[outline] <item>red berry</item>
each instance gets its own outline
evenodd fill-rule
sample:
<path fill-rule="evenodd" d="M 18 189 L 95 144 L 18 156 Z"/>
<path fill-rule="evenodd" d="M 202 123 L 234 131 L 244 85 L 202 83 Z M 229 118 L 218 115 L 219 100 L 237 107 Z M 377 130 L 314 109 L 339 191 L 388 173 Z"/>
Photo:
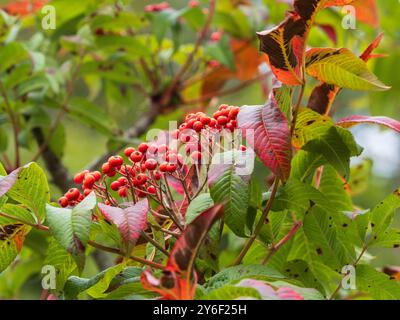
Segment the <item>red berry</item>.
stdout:
<path fill-rule="evenodd" d="M 234 127 L 232 123 L 230 122 L 228 123 L 227 123 L 225 127 L 226 127 L 226 129 L 230 130 L 232 133 L 234 131 Z"/>
<path fill-rule="evenodd" d="M 114 191 L 118 191 L 121 186 L 121 183 L 119 181 L 115 181 L 111 183 L 110 188 Z"/>
<path fill-rule="evenodd" d="M 211 41 L 217 42 L 221 39 L 222 35 L 222 33 L 220 32 L 213 32 L 211 35 L 210 40 L 211 38 Z"/>
<path fill-rule="evenodd" d="M 171 173 L 175 172 L 177 167 L 175 163 L 168 163 L 166 168 L 167 172 Z"/>
<path fill-rule="evenodd" d="M 159 154 L 163 154 L 167 152 L 168 150 L 168 146 L 166 144 L 162 144 L 158 146 L 158 152 Z"/>
<path fill-rule="evenodd" d="M 175 129 L 177 130 L 173 130 L 171 133 L 171 137 L 174 139 L 178 139 L 179 137 L 179 133 L 180 133 L 179 129 Z"/>
<path fill-rule="evenodd" d="M 213 114 L 214 119 L 218 119 L 218 117 L 222 115 L 222 112 L 220 111 L 218 111 Z"/>
<path fill-rule="evenodd" d="M 198 0 L 190 0 L 188 4 L 188 6 L 193 8 L 194 7 L 198 7 L 200 4 Z"/>
<path fill-rule="evenodd" d="M 144 154 L 148 150 L 148 146 L 149 147 L 147 143 L 141 143 L 138 147 L 138 151 L 139 151 Z"/>
<path fill-rule="evenodd" d="M 193 128 L 196 132 L 200 132 L 203 128 L 203 123 L 201 121 L 197 121 L 193 124 Z"/>
<path fill-rule="evenodd" d="M 99 181 L 101 178 L 101 173 L 99 171 L 95 171 L 90 174 L 95 178 L 95 181 Z"/>
<path fill-rule="evenodd" d="M 187 124 L 186 123 L 183 123 L 179 126 L 179 130 L 185 130 L 187 128 Z"/>
<path fill-rule="evenodd" d="M 236 119 L 237 116 L 240 110 L 240 108 L 236 107 L 232 108 L 229 112 L 228 117 L 232 120 Z"/>
<path fill-rule="evenodd" d="M 128 179 L 124 177 L 121 177 L 116 180 L 121 184 L 121 186 L 129 184 L 128 183 Z"/>
<path fill-rule="evenodd" d="M 128 189 L 125 187 L 121 187 L 118 191 L 118 195 L 123 198 L 127 197 L 127 193 Z"/>
<path fill-rule="evenodd" d="M 138 182 L 139 185 L 142 185 L 146 183 L 147 181 L 147 176 L 144 174 L 138 174 L 136 178 Z"/>
<path fill-rule="evenodd" d="M 91 188 L 87 188 L 83 190 L 83 193 L 85 197 L 89 195 L 93 190 Z"/>
<path fill-rule="evenodd" d="M 95 182 L 95 178 L 91 174 L 87 174 L 84 179 L 83 184 L 84 187 L 87 188 L 92 188 Z"/>
<path fill-rule="evenodd" d="M 149 170 L 155 170 L 157 167 L 157 161 L 153 159 L 147 159 L 145 163 L 146 169 Z"/>
<path fill-rule="evenodd" d="M 155 171 L 154 174 L 154 179 L 157 181 L 161 179 L 161 174 L 157 171 Z"/>
<path fill-rule="evenodd" d="M 204 116 L 200 118 L 200 122 L 204 125 L 208 125 L 210 123 L 211 119 L 209 117 L 205 116 Z"/>
<path fill-rule="evenodd" d="M 160 164 L 159 168 L 161 172 L 167 172 L 168 162 L 164 162 Z"/>
<path fill-rule="evenodd" d="M 156 194 L 156 188 L 155 187 L 151 185 L 152 186 L 147 187 L 147 192 L 151 194 Z"/>
<path fill-rule="evenodd" d="M 247 149 L 247 147 L 242 145 L 240 147 L 240 151 L 246 151 Z"/>
<path fill-rule="evenodd" d="M 151 155 L 155 155 L 157 153 L 158 149 L 157 145 L 153 144 L 148 146 L 147 153 Z"/>
<path fill-rule="evenodd" d="M 114 171 L 114 168 L 107 162 L 108 163 L 104 163 L 102 166 L 102 172 L 105 174 L 107 174 L 111 172 L 112 171 Z"/>
<path fill-rule="evenodd" d="M 220 125 L 224 125 L 228 122 L 228 118 L 225 116 L 219 116 L 217 119 L 218 124 Z"/>
<path fill-rule="evenodd" d="M 197 151 L 194 151 L 191 155 L 192 159 L 197 163 L 199 163 L 201 160 L 201 156 L 202 158 L 201 152 Z"/>
<path fill-rule="evenodd" d="M 221 104 L 218 109 L 221 110 L 219 111 L 225 110 L 229 108 L 229 105 L 225 104 Z"/>
<path fill-rule="evenodd" d="M 139 198 L 145 198 L 147 196 L 145 192 L 141 191 L 137 191 L 136 193 Z"/>
<path fill-rule="evenodd" d="M 108 164 L 109 162 L 110 166 L 117 168 L 121 166 L 123 164 L 123 160 L 122 157 L 118 156 L 113 156 L 108 159 Z"/>
<path fill-rule="evenodd" d="M 68 190 L 68 191 L 65 195 L 66 198 L 70 201 L 74 201 L 78 199 L 80 195 L 80 191 L 76 188 L 72 188 Z"/>
<path fill-rule="evenodd" d="M 82 172 L 80 173 L 79 173 L 74 176 L 74 180 L 75 184 L 81 184 L 83 181 L 85 175 L 86 174 Z"/>
<path fill-rule="evenodd" d="M 69 202 L 68 198 L 64 196 L 63 198 L 62 196 L 59 200 L 59 202 L 60 206 L 64 208 L 68 206 Z"/>
<path fill-rule="evenodd" d="M 124 152 L 125 156 L 130 157 L 130 156 L 135 150 L 135 148 L 131 147 L 129 147 L 125 149 Z"/>
<path fill-rule="evenodd" d="M 130 157 L 131 160 L 136 163 L 136 162 L 140 162 L 142 160 L 143 156 L 142 152 L 138 151 L 136 151 L 132 153 Z"/>

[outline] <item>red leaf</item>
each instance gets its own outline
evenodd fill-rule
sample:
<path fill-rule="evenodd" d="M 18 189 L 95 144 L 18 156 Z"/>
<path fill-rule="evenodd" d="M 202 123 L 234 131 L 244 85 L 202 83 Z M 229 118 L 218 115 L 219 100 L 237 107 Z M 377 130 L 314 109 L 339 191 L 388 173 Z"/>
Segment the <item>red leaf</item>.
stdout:
<path fill-rule="evenodd" d="M 376 0 L 355 0 L 352 4 L 355 8 L 356 12 L 356 16 L 357 20 L 372 26 L 372 27 L 376 28 L 379 26 L 380 22 L 378 9 L 377 5 Z"/>
<path fill-rule="evenodd" d="M 324 31 L 327 36 L 331 39 L 335 46 L 336 44 L 337 46 L 337 35 L 336 30 L 332 25 L 328 24 L 316 24 L 320 29 Z"/>
<path fill-rule="evenodd" d="M 348 117 L 347 117 L 340 120 L 337 124 L 338 125 L 342 127 L 347 128 L 351 127 L 355 125 L 369 123 L 381 125 L 385 126 L 394 130 L 400 133 L 400 121 L 395 120 L 390 118 L 381 116 L 379 117 L 374 117 L 357 115 L 353 115 Z"/>
<path fill-rule="evenodd" d="M 193 299 L 197 280 L 196 274 L 194 271 L 194 263 L 199 250 L 207 234 L 214 222 L 223 215 L 223 205 L 216 205 L 200 214 L 191 224 L 189 224 L 175 244 L 172 250 L 166 267 L 160 279 L 155 278 L 149 270 L 142 273 L 141 280 L 144 288 L 160 293 L 164 299 L 183 300 Z"/>
<path fill-rule="evenodd" d="M 149 207 L 147 199 L 143 199 L 132 206 L 125 208 L 114 207 L 103 204 L 98 205 L 101 212 L 106 219 L 114 223 L 118 228 L 124 242 L 127 243 L 135 244 L 140 236 L 141 232 L 147 228 L 147 214 Z"/>
<path fill-rule="evenodd" d="M 238 122 L 238 126 L 242 131 L 249 145 L 254 149 L 256 153 L 266 166 L 278 177 L 284 182 L 287 180 L 290 174 L 291 156 L 291 143 L 289 126 L 286 118 L 278 106 L 273 95 L 265 106 L 246 106 L 242 107 L 237 118 Z"/>
<path fill-rule="evenodd" d="M 3 7 L 6 12 L 11 15 L 21 16 L 25 16 L 35 12 L 41 9 L 48 1 L 49 0 L 25 0 L 23 1 L 13 1 L 12 3 L 8 4 Z"/>
<path fill-rule="evenodd" d="M 377 37 L 364 51 L 360 56 L 360 58 L 366 62 L 370 60 L 370 59 L 374 57 L 374 55 L 372 55 L 372 53 L 379 45 L 383 37 L 384 33 L 382 31 Z"/>

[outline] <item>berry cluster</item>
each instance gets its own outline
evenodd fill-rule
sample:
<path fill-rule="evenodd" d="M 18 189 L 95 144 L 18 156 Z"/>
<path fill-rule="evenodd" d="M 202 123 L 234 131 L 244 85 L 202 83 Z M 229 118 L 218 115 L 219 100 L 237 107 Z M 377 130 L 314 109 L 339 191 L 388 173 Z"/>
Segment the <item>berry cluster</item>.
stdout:
<path fill-rule="evenodd" d="M 97 171 L 92 172 L 85 170 L 77 174 L 73 179 L 76 184 L 81 185 L 82 193 L 76 188 L 70 189 L 64 196 L 59 199 L 59 204 L 63 207 L 74 206 L 93 191 L 108 204 L 116 204 L 112 191 L 122 198 L 130 198 L 134 201 L 149 196 L 161 201 L 161 180 L 169 175 L 178 180 L 183 181 L 186 164 L 184 156 L 174 148 L 164 144 L 151 143 L 140 143 L 137 148 L 129 147 L 124 150 L 124 156 L 116 155 L 111 157 L 101 166 L 101 172 Z M 239 111 L 238 107 L 222 104 L 211 118 L 202 112 L 188 114 L 180 127 L 169 135 L 177 143 L 173 145 L 183 144 L 186 156 L 190 156 L 194 163 L 200 163 L 204 150 L 202 150 L 200 135 L 209 132 L 217 132 L 225 129 L 233 132 L 237 125 L 236 119 Z M 112 182 L 107 186 L 107 178 L 112 178 Z"/>

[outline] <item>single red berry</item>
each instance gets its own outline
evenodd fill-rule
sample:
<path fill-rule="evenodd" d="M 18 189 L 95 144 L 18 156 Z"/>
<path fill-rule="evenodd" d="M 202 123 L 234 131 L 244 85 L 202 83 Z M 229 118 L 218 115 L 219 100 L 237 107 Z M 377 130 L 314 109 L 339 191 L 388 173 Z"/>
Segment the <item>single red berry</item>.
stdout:
<path fill-rule="evenodd" d="M 68 190 L 68 191 L 65 195 L 66 198 L 70 201 L 74 201 L 78 199 L 80 195 L 80 191 L 76 188 L 72 188 Z"/>
<path fill-rule="evenodd" d="M 240 147 L 240 151 L 246 151 L 247 150 L 246 146 L 242 145 Z"/>
<path fill-rule="evenodd" d="M 110 188 L 114 191 L 118 191 L 120 189 L 121 185 L 122 184 L 118 181 L 115 181 L 111 183 Z"/>
<path fill-rule="evenodd" d="M 135 150 L 135 148 L 131 147 L 129 147 L 125 149 L 124 152 L 125 156 L 130 157 L 130 156 Z"/>
<path fill-rule="evenodd" d="M 123 186 L 128 184 L 128 179 L 124 177 L 121 177 L 116 180 Z"/>
<path fill-rule="evenodd" d="M 147 152 L 149 146 L 148 145 L 147 143 L 141 143 L 138 147 L 138 152 L 139 150 L 142 154 L 146 153 L 146 150 Z"/>
<path fill-rule="evenodd" d="M 109 162 L 110 166 L 117 168 L 121 166 L 122 166 L 123 162 L 123 161 L 122 157 L 118 156 L 113 156 L 108 159 L 108 164 Z"/>
<path fill-rule="evenodd" d="M 141 173 L 142 174 L 138 174 L 136 178 L 138 182 L 139 185 L 142 185 L 146 183 L 147 181 L 147 177 L 146 175 Z"/>
<path fill-rule="evenodd" d="M 226 129 L 230 130 L 232 133 L 234 131 L 234 127 L 232 123 L 230 122 L 228 123 L 227 123 L 225 127 L 226 127 Z"/>
<path fill-rule="evenodd" d="M 177 154 L 175 152 L 171 152 L 171 151 L 166 154 L 165 161 L 167 161 L 171 163 L 177 163 Z"/>
<path fill-rule="evenodd" d="M 204 125 L 208 125 L 210 123 L 211 119 L 209 117 L 205 116 L 204 116 L 200 118 L 200 122 Z"/>
<path fill-rule="evenodd" d="M 151 185 L 147 187 L 147 192 L 151 194 L 156 194 L 156 188 L 153 186 Z"/>
<path fill-rule="evenodd" d="M 225 110 L 229 108 L 229 105 L 225 104 L 221 104 L 218 109 L 221 110 L 219 111 Z"/>
<path fill-rule="evenodd" d="M 196 132 L 200 132 L 203 128 L 203 123 L 201 121 L 197 121 L 193 124 L 193 128 Z"/>
<path fill-rule="evenodd" d="M 85 197 L 89 195 L 93 190 L 90 188 L 85 188 L 83 191 L 83 193 Z"/>
<path fill-rule="evenodd" d="M 80 193 L 78 200 L 76 201 L 81 202 L 84 198 L 85 197 L 81 194 Z"/>
<path fill-rule="evenodd" d="M 102 166 L 102 172 L 105 174 L 107 174 L 111 172 L 112 171 L 114 171 L 114 168 L 107 162 L 108 163 L 104 163 Z"/>
<path fill-rule="evenodd" d="M 202 156 L 200 151 L 194 151 L 191 155 L 192 159 L 197 163 L 198 163 L 202 160 L 201 159 Z"/>
<path fill-rule="evenodd" d="M 150 155 L 155 155 L 157 153 L 158 149 L 157 145 L 156 144 L 152 144 L 148 146 L 147 153 Z"/>
<path fill-rule="evenodd" d="M 181 131 L 186 129 L 187 128 L 187 124 L 186 123 L 182 123 L 179 127 L 180 132 Z"/>
<path fill-rule="evenodd" d="M 218 32 L 213 32 L 211 35 L 210 39 L 212 40 L 210 41 L 217 42 L 221 39 L 222 35 L 222 33 L 217 31 Z"/>
<path fill-rule="evenodd" d="M 62 196 L 59 200 L 59 202 L 60 206 L 64 208 L 68 206 L 69 202 L 68 198 L 64 196 L 63 198 Z"/>
<path fill-rule="evenodd" d="M 155 171 L 154 174 L 154 178 L 157 182 L 158 181 L 161 179 L 161 174 L 157 171 Z"/>
<path fill-rule="evenodd" d="M 179 137 L 179 133 L 180 133 L 179 129 L 175 129 L 177 130 L 173 130 L 171 133 L 171 137 L 174 139 L 178 139 Z"/>
<path fill-rule="evenodd" d="M 220 111 L 216 111 L 213 115 L 214 119 L 218 119 L 218 117 L 222 115 L 222 112 Z"/>
<path fill-rule="evenodd" d="M 218 124 L 220 125 L 224 125 L 228 122 L 228 118 L 225 116 L 219 116 L 217 120 Z"/>
<path fill-rule="evenodd" d="M 116 175 L 117 171 L 115 170 L 111 171 L 105 175 L 109 176 L 107 177 L 114 177 Z"/>
<path fill-rule="evenodd" d="M 84 179 L 83 184 L 84 188 L 92 188 L 95 182 L 95 178 L 91 174 L 87 174 Z"/>
<path fill-rule="evenodd" d="M 168 162 L 164 162 L 160 164 L 159 168 L 161 172 L 167 172 Z"/>
<path fill-rule="evenodd" d="M 194 118 L 190 119 L 188 122 L 187 120 L 186 128 L 191 129 L 192 129 L 194 124 L 197 120 L 196 118 Z"/>
<path fill-rule="evenodd" d="M 140 162 L 142 160 L 143 156 L 142 152 L 138 151 L 136 151 L 132 153 L 130 157 L 131 160 L 136 163 L 136 162 Z"/>
<path fill-rule="evenodd" d="M 147 159 L 145 163 L 146 169 L 149 170 L 155 170 L 157 167 L 157 161 L 153 159 Z"/>
<path fill-rule="evenodd" d="M 217 125 L 217 120 L 215 119 L 211 119 L 209 125 L 211 128 L 215 128 Z"/>
<path fill-rule="evenodd" d="M 137 191 L 136 193 L 139 198 L 145 198 L 147 196 L 145 192 L 141 191 Z"/>
<path fill-rule="evenodd" d="M 237 116 L 240 110 L 241 109 L 237 107 L 233 107 L 229 112 L 228 117 L 232 120 L 236 119 Z"/>
<path fill-rule="evenodd" d="M 128 189 L 125 187 L 121 187 L 118 191 L 118 195 L 122 198 L 123 198 L 127 197 L 127 193 Z"/>
<path fill-rule="evenodd" d="M 101 173 L 98 171 L 93 171 L 95 172 L 91 172 L 91 174 L 95 179 L 96 182 L 100 180 L 101 178 Z"/>
<path fill-rule="evenodd" d="M 85 174 L 82 172 L 80 173 L 79 173 L 74 176 L 74 180 L 75 184 L 82 184 Z"/>
<path fill-rule="evenodd" d="M 168 163 L 166 168 L 167 172 L 172 173 L 176 171 L 177 165 L 174 163 Z"/>

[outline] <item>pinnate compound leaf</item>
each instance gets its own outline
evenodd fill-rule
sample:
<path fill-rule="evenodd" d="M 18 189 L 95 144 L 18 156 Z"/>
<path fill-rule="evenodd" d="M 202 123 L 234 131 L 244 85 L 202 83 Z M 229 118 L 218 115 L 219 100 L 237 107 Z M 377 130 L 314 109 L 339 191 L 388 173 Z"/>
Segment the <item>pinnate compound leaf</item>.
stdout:
<path fill-rule="evenodd" d="M 258 156 L 267 167 L 278 177 L 285 183 L 290 174 L 290 164 L 292 155 L 289 125 L 286 118 L 273 98 L 269 101 L 265 106 L 246 106 L 242 107 L 238 115 L 238 126 L 242 131 L 248 143 L 255 151 Z"/>
<path fill-rule="evenodd" d="M 186 228 L 175 244 L 172 250 L 161 279 L 156 278 L 151 272 L 147 270 L 142 273 L 141 280 L 143 287 L 149 290 L 157 292 L 165 299 L 176 299 L 180 300 L 193 299 L 194 297 L 197 281 L 197 277 L 194 268 L 194 263 L 200 248 L 208 232 L 216 220 L 222 217 L 224 211 L 223 205 L 219 204 L 212 207 L 201 214 L 190 224 Z"/>
<path fill-rule="evenodd" d="M 388 117 L 380 116 L 373 117 L 371 116 L 353 115 L 342 119 L 337 122 L 337 125 L 345 128 L 349 128 L 356 125 L 361 124 L 376 124 L 380 125 L 385 126 L 399 133 L 400 133 L 400 121 L 398 121 Z"/>
<path fill-rule="evenodd" d="M 47 219 L 51 233 L 61 246 L 71 254 L 77 265 L 80 271 L 82 271 L 85 263 L 85 252 L 86 246 L 89 240 L 89 235 L 91 227 L 92 217 L 92 211 L 96 205 L 96 197 L 93 191 L 80 203 L 72 209 L 59 208 L 47 205 Z"/>
<path fill-rule="evenodd" d="M 45 206 L 50 200 L 49 188 L 46 176 L 43 170 L 35 163 L 30 163 L 25 166 L 16 170 L 12 173 L 7 177 L 0 181 L 0 186 L 5 179 L 8 179 L 9 176 L 13 177 L 8 181 L 12 183 L 12 187 L 8 190 L 7 195 L 11 198 L 19 203 L 26 205 L 35 215 L 37 218 L 42 219 L 45 215 Z"/>
<path fill-rule="evenodd" d="M 306 70 L 308 74 L 325 83 L 343 88 L 347 88 L 355 90 L 374 90 L 379 91 L 391 89 L 381 82 L 373 73 L 369 71 L 365 62 L 361 59 L 354 55 L 351 51 L 346 48 L 337 49 L 331 48 L 314 48 L 306 51 Z"/>
<path fill-rule="evenodd" d="M 149 205 L 147 199 L 143 199 L 138 202 L 134 205 L 123 208 L 114 207 L 102 204 L 101 203 L 98 205 L 100 210 L 105 218 L 115 224 L 118 228 L 122 238 L 125 243 L 130 243 L 135 245 L 141 234 L 147 227 L 147 214 L 149 210 Z"/>

